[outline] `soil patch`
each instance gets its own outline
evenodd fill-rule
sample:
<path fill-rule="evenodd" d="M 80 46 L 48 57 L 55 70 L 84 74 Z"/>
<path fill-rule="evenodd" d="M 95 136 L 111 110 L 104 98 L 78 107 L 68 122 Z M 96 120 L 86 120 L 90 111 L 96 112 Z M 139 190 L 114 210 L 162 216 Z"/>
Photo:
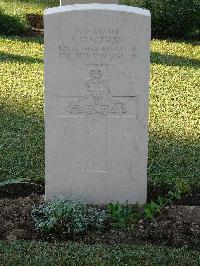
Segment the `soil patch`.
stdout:
<path fill-rule="evenodd" d="M 45 191 L 45 189 L 44 184 L 33 183 L 25 182 L 19 182 L 17 183 L 7 184 L 3 186 L 0 186 L 0 199 L 8 198 L 11 199 L 15 199 L 21 197 L 27 197 L 32 194 L 40 195 L 44 195 Z"/>
<path fill-rule="evenodd" d="M 44 28 L 43 15 L 35 14 L 26 14 L 26 19 L 27 23 L 31 26 L 31 28 L 39 30 L 42 30 Z"/>
<path fill-rule="evenodd" d="M 34 230 L 34 224 L 32 218 L 31 213 L 33 206 L 37 206 L 39 205 L 43 202 L 43 198 L 42 196 L 34 195 L 34 194 L 28 197 L 22 197 L 14 199 L 10 199 L 6 198 L 0 200 L 0 239 L 10 240 L 23 239 L 30 239 L 34 238 L 35 231 Z"/>
<path fill-rule="evenodd" d="M 134 229 L 121 231 L 119 230 L 110 230 L 109 232 L 99 233 L 90 233 L 86 236 L 81 239 L 84 242 L 88 244 L 102 243 L 111 244 L 119 244 L 123 243 L 127 244 L 140 243 L 142 242 L 159 244 L 161 243 L 175 247 L 188 246 L 196 249 L 200 248 L 200 206 L 172 206 L 170 207 L 166 207 L 163 212 L 156 217 L 152 221 L 142 220 L 133 228 Z"/>
<path fill-rule="evenodd" d="M 22 182 L 20 183 L 8 184 L 4 186 L 0 186 L 0 199 L 9 198 L 14 199 L 20 197 L 26 197 L 32 194 L 43 195 L 44 195 L 45 191 L 45 186 L 43 182 L 43 184 L 26 182 Z M 174 202 L 175 205 L 177 205 L 200 206 L 200 189 L 198 188 L 197 188 L 184 195 L 182 195 L 181 199 Z M 164 196 L 172 189 L 169 187 L 162 188 L 164 187 L 162 187 L 148 186 L 148 196 L 147 201 L 155 200 L 160 196 Z"/>
<path fill-rule="evenodd" d="M 99 243 L 114 244 L 120 244 L 118 243 L 133 244 L 142 242 L 155 243 L 163 243 L 168 244 L 171 246 L 181 246 L 186 245 L 191 247 L 198 248 L 200 241 L 200 206 L 172 206 L 170 207 L 166 207 L 162 213 L 150 221 L 142 220 L 131 230 L 110 230 L 108 229 L 103 232 L 89 232 L 85 235 L 74 238 L 74 241 L 83 242 L 89 244 Z M 34 228 L 34 224 L 31 215 L 32 206 L 37 206 L 44 202 L 44 196 L 33 194 L 26 197 L 21 197 L 13 199 L 5 198 L 0 200 L 0 239 L 8 240 L 25 239 L 39 239 Z M 70 238 L 65 240 L 71 240 Z"/>
<path fill-rule="evenodd" d="M 44 33 L 44 26 L 43 15 L 35 14 L 26 14 L 26 21 L 28 25 L 29 25 L 31 30 L 30 29 L 30 34 L 33 35 L 43 35 Z"/>

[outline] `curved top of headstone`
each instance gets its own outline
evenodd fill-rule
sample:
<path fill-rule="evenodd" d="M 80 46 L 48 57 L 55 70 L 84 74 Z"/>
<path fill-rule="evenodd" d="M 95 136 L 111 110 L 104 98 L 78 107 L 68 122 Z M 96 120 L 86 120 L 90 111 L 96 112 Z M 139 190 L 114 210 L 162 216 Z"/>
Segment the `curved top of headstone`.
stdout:
<path fill-rule="evenodd" d="M 110 4 L 118 4 L 119 0 L 95 0 L 97 1 L 93 0 L 60 0 L 60 4 L 61 6 L 66 5 L 81 4 L 97 3 Z"/>
<path fill-rule="evenodd" d="M 102 10 L 107 11 L 105 10 L 112 11 L 118 11 L 130 13 L 133 13 L 146 16 L 151 16 L 150 11 L 148 10 L 136 7 L 122 5 L 108 4 L 75 4 L 73 5 L 68 5 L 51 8 L 47 9 L 44 11 L 44 15 L 48 15 L 52 14 L 65 12 L 70 11 L 92 10 Z"/>

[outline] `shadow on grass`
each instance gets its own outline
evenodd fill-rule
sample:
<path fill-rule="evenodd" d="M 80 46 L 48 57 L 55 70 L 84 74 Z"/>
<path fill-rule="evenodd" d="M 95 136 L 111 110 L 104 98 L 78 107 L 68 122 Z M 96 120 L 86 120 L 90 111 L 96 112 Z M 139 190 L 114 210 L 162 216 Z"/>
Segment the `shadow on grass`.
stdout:
<path fill-rule="evenodd" d="M 156 52 L 151 52 L 151 63 L 162 64 L 162 65 L 173 66 L 192 67 L 199 68 L 200 66 L 200 60 L 196 59 L 192 59 L 180 56 L 173 55 L 167 54 L 163 54 Z"/>
<path fill-rule="evenodd" d="M 25 114 L 16 110 L 10 111 L 8 106 L 0 106 L 0 180 L 24 178 L 33 180 L 38 181 L 44 178 L 44 122 L 41 118 L 29 114 Z"/>
<path fill-rule="evenodd" d="M 29 56 L 20 55 L 7 53 L 3 52 L 0 51 L 0 62 L 9 62 L 7 61 L 13 62 L 28 63 L 26 64 L 37 63 L 43 63 L 43 59 L 36 58 Z"/>
<path fill-rule="evenodd" d="M 175 181 L 178 178 L 187 180 L 189 184 L 200 184 L 200 144 L 198 140 L 180 139 L 175 139 L 173 136 L 169 137 L 161 136 L 154 133 L 150 133 L 149 140 L 148 168 L 148 172 L 149 182 L 155 184 L 172 185 Z"/>
<path fill-rule="evenodd" d="M 21 35 L 25 34 L 27 30 L 26 25 L 21 21 L 20 17 L 14 14 L 12 15 L 4 13 L 6 12 L 0 8 L 0 32 L 1 34 L 10 35 L 16 34 Z"/>

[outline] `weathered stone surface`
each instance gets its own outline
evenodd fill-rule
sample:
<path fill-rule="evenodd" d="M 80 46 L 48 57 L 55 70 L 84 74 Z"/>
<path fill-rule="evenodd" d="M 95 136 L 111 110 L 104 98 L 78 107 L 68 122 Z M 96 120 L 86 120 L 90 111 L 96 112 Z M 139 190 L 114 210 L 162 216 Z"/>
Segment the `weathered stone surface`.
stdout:
<path fill-rule="evenodd" d="M 148 137 L 147 132 L 149 83 L 150 41 L 150 15 L 149 11 L 137 8 L 116 5 L 90 4 L 88 5 L 76 5 L 62 6 L 46 10 L 44 18 L 45 26 L 45 95 L 46 173 L 46 198 L 49 199 L 56 196 L 62 195 L 68 198 L 73 197 L 85 199 L 90 203 L 102 204 L 112 201 L 135 203 L 143 204 L 146 200 L 147 170 L 147 155 Z"/>

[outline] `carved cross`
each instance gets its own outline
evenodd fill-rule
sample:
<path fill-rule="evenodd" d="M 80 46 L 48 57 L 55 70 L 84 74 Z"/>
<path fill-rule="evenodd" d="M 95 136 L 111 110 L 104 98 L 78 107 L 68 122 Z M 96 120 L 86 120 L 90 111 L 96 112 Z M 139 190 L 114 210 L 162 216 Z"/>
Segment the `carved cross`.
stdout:
<path fill-rule="evenodd" d="M 109 118 L 114 119 L 112 118 L 120 119 L 133 118 L 138 119 L 138 95 L 118 96 L 112 96 L 110 89 L 108 85 L 108 81 L 102 77 L 102 72 L 98 69 L 92 69 L 89 74 L 90 74 L 90 78 L 86 82 L 86 96 L 69 96 L 67 97 L 69 101 L 66 105 L 65 111 L 72 116 L 61 116 L 64 117 L 75 117 L 73 116 L 83 117 L 85 120 L 85 130 L 86 134 L 85 143 L 86 160 L 85 165 L 85 171 L 90 172 L 105 172 L 109 171 L 108 160 L 108 141 L 107 137 L 108 133 L 108 123 Z"/>

